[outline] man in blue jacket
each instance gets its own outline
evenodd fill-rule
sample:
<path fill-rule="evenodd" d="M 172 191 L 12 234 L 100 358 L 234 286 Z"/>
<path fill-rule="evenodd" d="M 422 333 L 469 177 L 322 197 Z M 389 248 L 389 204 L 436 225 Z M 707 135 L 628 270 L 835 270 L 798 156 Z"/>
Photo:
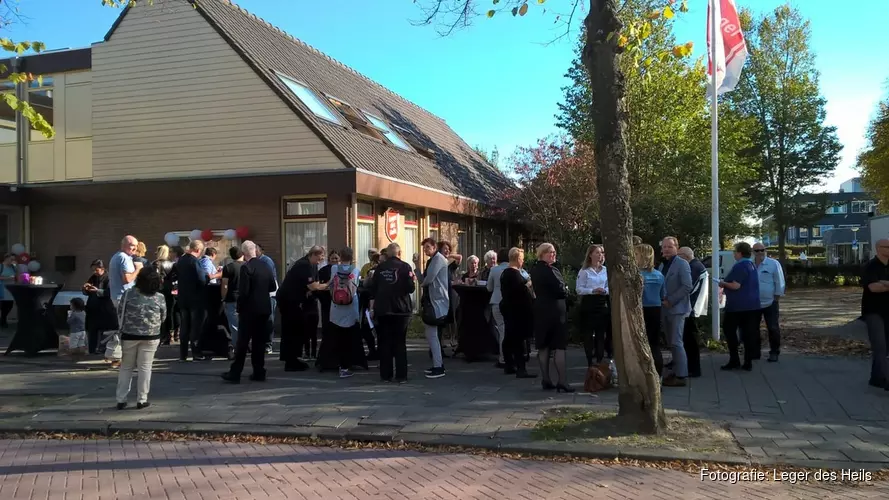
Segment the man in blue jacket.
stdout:
<path fill-rule="evenodd" d="M 672 355 L 672 374 L 664 379 L 662 385 L 668 387 L 685 387 L 688 374 L 688 363 L 683 342 L 685 319 L 691 312 L 690 294 L 693 288 L 690 265 L 686 260 L 677 257 L 679 246 L 677 238 L 669 236 L 663 239 L 661 247 L 664 262 L 661 266 L 664 270 L 666 297 L 662 304 L 662 311 L 664 322 L 664 329 Z"/>

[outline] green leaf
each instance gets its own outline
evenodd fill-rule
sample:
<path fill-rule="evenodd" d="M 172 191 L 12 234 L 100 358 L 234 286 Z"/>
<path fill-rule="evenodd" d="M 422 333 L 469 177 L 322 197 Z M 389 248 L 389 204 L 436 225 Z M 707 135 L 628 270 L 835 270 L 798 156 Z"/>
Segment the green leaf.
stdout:
<path fill-rule="evenodd" d="M 537 0 L 537 3 L 540 4 L 544 4 L 546 0 Z"/>
<path fill-rule="evenodd" d="M 664 8 L 663 13 L 663 14 L 666 19 L 672 19 L 675 15 L 675 14 L 671 7 L 669 5 Z"/>
<path fill-rule="evenodd" d="M 10 52 L 14 52 L 16 49 L 16 45 L 13 41 L 8 38 L 3 38 L 1 39 L 0 40 L 0 47 L 1 47 L 5 50 Z"/>
<path fill-rule="evenodd" d="M 501 1 L 499 0 L 493 0 L 493 4 L 496 5 Z"/>
<path fill-rule="evenodd" d="M 639 38 L 644 39 L 648 38 L 648 36 L 650 36 L 652 28 L 650 23 L 646 22 L 642 25 L 639 35 Z"/>
<path fill-rule="evenodd" d="M 680 12 L 685 13 L 687 13 L 689 9 L 688 10 L 687 0 L 682 0 L 680 6 Z"/>
<path fill-rule="evenodd" d="M 610 42 L 614 36 L 615 36 L 616 32 L 609 32 L 606 38 L 607 43 L 608 42 Z"/>
<path fill-rule="evenodd" d="M 495 13 L 496 13 L 495 10 L 489 10 L 486 15 L 487 15 L 488 18 L 490 18 L 494 17 Z"/>
<path fill-rule="evenodd" d="M 46 49 L 46 45 L 42 42 L 36 41 L 32 43 L 32 49 L 33 51 L 38 53 Z"/>
<path fill-rule="evenodd" d="M 518 7 L 514 7 L 511 12 L 513 16 L 517 16 L 518 12 Z"/>

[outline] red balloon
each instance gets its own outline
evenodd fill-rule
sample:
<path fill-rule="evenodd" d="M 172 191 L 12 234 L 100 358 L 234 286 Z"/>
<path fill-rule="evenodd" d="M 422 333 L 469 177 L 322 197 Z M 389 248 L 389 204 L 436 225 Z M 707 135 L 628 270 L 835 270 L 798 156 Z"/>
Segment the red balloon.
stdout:
<path fill-rule="evenodd" d="M 210 241 L 212 240 L 214 235 L 213 234 L 212 230 L 206 229 L 202 231 L 201 236 L 202 240 L 205 241 Z"/>
<path fill-rule="evenodd" d="M 250 232 L 248 227 L 246 226 L 241 226 L 237 228 L 236 229 L 236 233 L 239 239 L 243 240 L 247 238 L 248 237 Z"/>
<path fill-rule="evenodd" d="M 31 259 L 29 254 L 27 253 L 23 253 L 18 256 L 18 259 L 19 263 L 23 264 L 27 264 Z"/>

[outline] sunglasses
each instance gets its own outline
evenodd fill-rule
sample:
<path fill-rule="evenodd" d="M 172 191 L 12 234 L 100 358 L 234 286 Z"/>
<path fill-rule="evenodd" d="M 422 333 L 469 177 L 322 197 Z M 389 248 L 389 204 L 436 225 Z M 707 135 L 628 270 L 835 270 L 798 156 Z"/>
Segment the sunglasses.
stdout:
<path fill-rule="evenodd" d="M 762 253 L 766 251 L 763 249 L 754 249 L 754 252 L 758 253 Z"/>

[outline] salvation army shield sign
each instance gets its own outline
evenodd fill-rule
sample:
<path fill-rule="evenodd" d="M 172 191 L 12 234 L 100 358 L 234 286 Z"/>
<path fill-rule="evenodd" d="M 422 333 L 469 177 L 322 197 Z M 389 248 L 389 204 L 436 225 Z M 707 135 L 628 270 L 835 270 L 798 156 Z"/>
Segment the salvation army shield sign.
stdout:
<path fill-rule="evenodd" d="M 399 214 L 395 209 L 390 209 L 385 212 L 386 237 L 387 236 L 388 241 L 393 242 L 397 240 L 399 232 L 398 221 L 399 223 Z"/>

